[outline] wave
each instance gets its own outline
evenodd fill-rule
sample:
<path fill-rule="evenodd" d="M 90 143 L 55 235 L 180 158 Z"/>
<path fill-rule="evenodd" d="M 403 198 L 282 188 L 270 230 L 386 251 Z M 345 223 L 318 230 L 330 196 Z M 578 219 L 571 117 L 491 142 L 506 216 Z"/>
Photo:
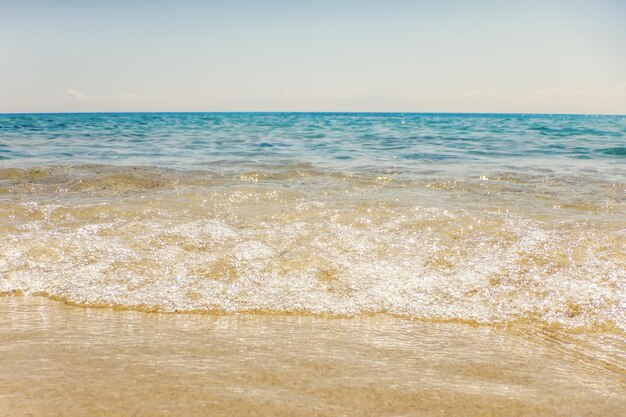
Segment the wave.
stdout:
<path fill-rule="evenodd" d="M 608 148 L 598 149 L 598 153 L 599 152 L 603 154 L 615 156 L 626 156 L 626 147 L 610 147 Z"/>
<path fill-rule="evenodd" d="M 469 181 L 441 180 L 405 181 L 390 177 L 363 177 L 291 170 L 282 173 L 246 172 L 225 178 L 210 174 L 136 168 L 83 167 L 74 172 L 51 166 L 40 170 L 2 171 L 6 193 L 0 193 L 0 293 L 43 295 L 75 304 L 170 312 L 236 313 L 240 312 L 345 315 L 389 314 L 438 321 L 460 321 L 479 324 L 507 324 L 529 321 L 573 329 L 626 329 L 626 259 L 624 255 L 624 184 L 571 184 L 566 181 L 540 182 L 533 176 L 494 175 Z M 27 187 L 40 190 L 34 196 Z"/>

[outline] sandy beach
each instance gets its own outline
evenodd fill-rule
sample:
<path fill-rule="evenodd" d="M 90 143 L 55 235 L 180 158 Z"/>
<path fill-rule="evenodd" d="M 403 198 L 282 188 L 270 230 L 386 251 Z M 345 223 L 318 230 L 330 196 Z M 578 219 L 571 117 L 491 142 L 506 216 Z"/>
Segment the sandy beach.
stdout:
<path fill-rule="evenodd" d="M 278 416 L 620 416 L 626 413 L 623 397 L 626 386 L 622 338 L 608 333 L 576 335 L 536 328 L 499 329 L 453 324 L 438 324 L 381 316 L 335 319 L 314 316 L 161 314 L 76 307 L 38 297 L 5 296 L 0 299 L 0 415 L 15 416 Z"/>
<path fill-rule="evenodd" d="M 626 266 L 624 228 L 626 205 L 621 137 L 626 121 L 618 117 L 494 115 L 374 114 L 90 114 L 0 116 L 0 147 L 17 156 L 0 169 L 0 416 L 390 416 L 626 416 Z"/>

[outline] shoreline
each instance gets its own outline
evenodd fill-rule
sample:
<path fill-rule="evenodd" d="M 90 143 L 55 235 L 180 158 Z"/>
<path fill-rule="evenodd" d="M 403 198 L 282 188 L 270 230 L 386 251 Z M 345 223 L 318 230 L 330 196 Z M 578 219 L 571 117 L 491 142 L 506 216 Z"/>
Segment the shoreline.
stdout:
<path fill-rule="evenodd" d="M 624 414 L 623 394 L 626 382 L 619 337 L 571 337 L 553 332 L 539 332 L 521 327 L 511 331 L 454 324 L 423 323 L 381 316 L 333 319 L 306 316 L 149 314 L 138 312 L 74 307 L 42 298 L 26 297 L 2 297 L 0 304 L 0 343 L 4 359 L 0 365 L 0 414 L 19 416 L 94 415 L 264 415 L 320 416 L 325 415 L 479 415 L 502 416 L 529 415 L 590 415 L 616 416 Z"/>
<path fill-rule="evenodd" d="M 173 316 L 179 315 L 186 316 L 202 316 L 215 318 L 239 316 L 272 317 L 288 319 L 300 317 L 312 319 L 327 320 L 374 320 L 382 318 L 434 326 L 441 325 L 461 326 L 478 329 L 487 329 L 495 331 L 511 332 L 515 333 L 516 329 L 532 329 L 538 332 L 552 332 L 564 335 L 612 335 L 618 337 L 626 337 L 626 332 L 620 328 L 608 324 L 583 327 L 569 327 L 554 323 L 541 322 L 533 318 L 521 317 L 515 320 L 499 322 L 481 322 L 473 320 L 456 318 L 428 318 L 406 314 L 392 313 L 384 311 L 374 312 L 362 312 L 350 314 L 335 314 L 324 312 L 320 313 L 303 310 L 284 311 L 276 310 L 247 310 L 235 311 L 213 310 L 166 310 L 162 309 L 101 303 L 92 304 L 81 302 L 74 302 L 69 299 L 45 293 L 35 293 L 27 294 L 20 290 L 13 290 L 6 292 L 0 292 L 0 299 L 11 298 L 41 299 L 54 303 L 58 303 L 70 308 L 83 309 L 94 309 L 115 312 Z"/>

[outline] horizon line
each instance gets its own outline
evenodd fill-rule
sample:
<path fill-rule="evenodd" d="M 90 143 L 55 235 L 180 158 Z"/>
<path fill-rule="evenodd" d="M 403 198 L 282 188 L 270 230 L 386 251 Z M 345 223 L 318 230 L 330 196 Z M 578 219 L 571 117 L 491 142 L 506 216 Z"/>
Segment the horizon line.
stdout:
<path fill-rule="evenodd" d="M 608 116 L 625 117 L 626 113 L 558 113 L 522 112 L 468 112 L 464 111 L 458 112 L 434 111 L 328 111 L 305 111 L 265 110 L 253 111 L 247 110 L 241 111 L 233 110 L 211 111 L 198 111 L 200 110 L 186 111 L 180 111 L 72 111 L 50 112 L 0 112 L 0 116 L 23 115 L 78 115 L 82 114 L 86 115 L 111 114 L 326 114 L 330 115 L 351 114 L 390 114 L 398 115 L 402 114 L 423 115 L 501 115 L 556 116 Z"/>

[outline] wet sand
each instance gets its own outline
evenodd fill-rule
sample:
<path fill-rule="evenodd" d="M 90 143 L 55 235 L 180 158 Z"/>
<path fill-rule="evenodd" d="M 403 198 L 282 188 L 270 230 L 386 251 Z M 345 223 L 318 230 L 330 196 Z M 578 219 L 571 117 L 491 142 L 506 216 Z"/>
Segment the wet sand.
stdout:
<path fill-rule="evenodd" d="M 626 416 L 626 349 L 623 334 L 605 333 L 572 334 L 544 328 L 513 326 L 499 329 L 450 323 L 429 323 L 380 315 L 349 318 L 285 315 L 254 315 L 162 314 L 71 306 L 40 297 L 2 296 L 0 305 L 0 416 L 282 416 L 566 416 Z"/>

